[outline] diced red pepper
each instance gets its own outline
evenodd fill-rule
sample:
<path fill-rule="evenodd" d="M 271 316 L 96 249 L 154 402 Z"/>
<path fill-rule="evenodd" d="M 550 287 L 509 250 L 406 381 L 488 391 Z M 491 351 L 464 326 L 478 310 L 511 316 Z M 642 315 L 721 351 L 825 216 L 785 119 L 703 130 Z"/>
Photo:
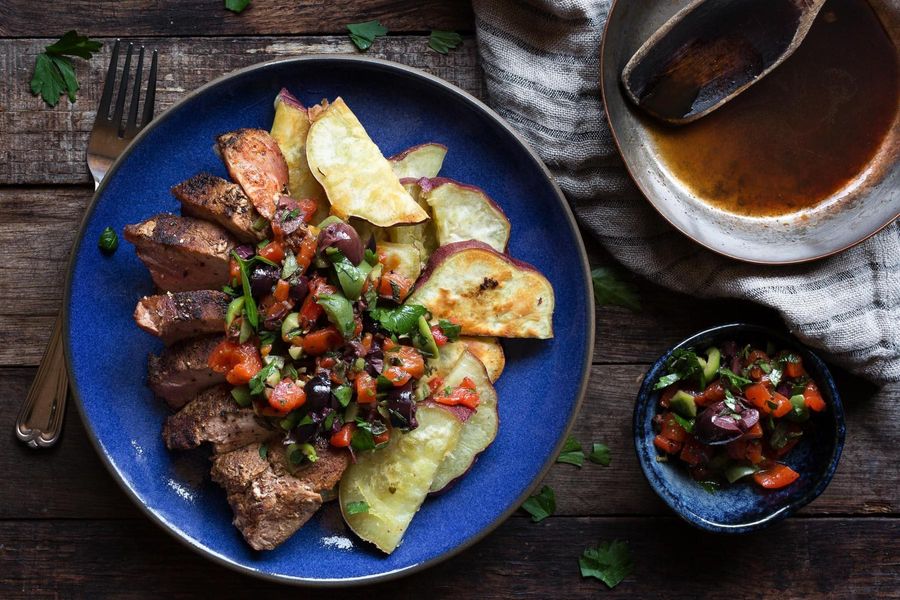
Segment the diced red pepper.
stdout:
<path fill-rule="evenodd" d="M 437 325 L 431 326 L 431 332 L 437 346 L 441 347 L 445 346 L 448 342 L 448 338 L 443 332 L 443 330 Z"/>
<path fill-rule="evenodd" d="M 666 438 L 661 435 L 656 435 L 654 439 L 654 445 L 663 452 L 669 454 L 676 454 L 681 450 L 682 442 L 680 442 Z"/>
<path fill-rule="evenodd" d="M 290 284 L 286 281 L 282 279 L 279 279 L 275 287 L 274 293 L 274 297 L 277 301 L 282 302 L 286 301 L 288 299 L 290 290 Z"/>
<path fill-rule="evenodd" d="M 802 364 L 802 359 L 799 357 L 795 357 L 797 361 L 790 362 L 786 362 L 784 368 L 784 374 L 788 377 L 795 378 L 804 376 L 806 373 L 804 368 Z"/>
<path fill-rule="evenodd" d="M 696 440 L 692 435 L 688 435 L 684 443 L 679 456 L 681 460 L 690 465 L 694 466 L 707 463 L 709 458 L 710 447 Z"/>
<path fill-rule="evenodd" d="M 302 337 L 301 345 L 305 353 L 312 356 L 318 356 L 330 350 L 335 349 L 343 343 L 343 338 L 339 331 L 332 325 L 327 327 L 314 331 Z"/>
<path fill-rule="evenodd" d="M 279 264 L 284 258 L 285 254 L 283 246 L 279 241 L 272 241 L 258 251 L 258 255 L 271 261 Z"/>
<path fill-rule="evenodd" d="M 773 417 L 780 418 L 792 411 L 793 406 L 788 398 L 777 392 L 773 394 L 772 400 L 777 406 L 771 412 Z"/>
<path fill-rule="evenodd" d="M 408 278 L 401 274 L 394 271 L 390 271 L 382 275 L 379 281 L 377 289 L 378 295 L 384 298 L 392 299 L 398 302 L 403 301 L 409 293 L 412 287 L 413 282 Z"/>
<path fill-rule="evenodd" d="M 471 409 L 475 410 L 480 402 L 480 398 L 477 392 L 475 384 L 470 378 L 465 377 L 459 386 L 447 393 L 443 392 L 438 392 L 431 397 L 437 403 L 449 406 L 454 406 L 461 405 Z"/>
<path fill-rule="evenodd" d="M 772 411 L 772 407 L 768 405 L 772 398 L 772 394 L 764 384 L 760 383 L 755 383 L 746 387 L 743 391 L 744 395 L 752 405 L 756 407 L 762 414 L 769 415 Z"/>
<path fill-rule="evenodd" d="M 662 425 L 660 433 L 661 436 L 667 439 L 681 443 L 687 439 L 688 434 L 686 430 L 677 423 L 671 413 L 664 413 L 662 417 Z"/>
<path fill-rule="evenodd" d="M 401 345 L 396 350 L 392 350 L 385 353 L 384 358 L 385 367 L 382 374 L 393 383 L 395 387 L 400 387 L 404 385 L 412 378 L 421 378 L 424 373 L 425 366 L 423 356 L 414 347 Z"/>
<path fill-rule="evenodd" d="M 776 462 L 774 465 L 753 475 L 753 479 L 762 487 L 768 489 L 779 489 L 787 486 L 795 481 L 799 478 L 799 474 L 787 466 Z"/>
<path fill-rule="evenodd" d="M 257 348 L 249 341 L 241 344 L 228 340 L 223 340 L 214 349 L 208 358 L 208 365 L 213 371 L 226 374 L 226 380 L 233 385 L 242 385 L 247 383 L 263 366 L 261 357 Z"/>
<path fill-rule="evenodd" d="M 355 384 L 357 396 L 357 402 L 360 404 L 374 404 L 377 400 L 376 396 L 377 394 L 376 381 L 368 373 L 362 372 L 356 377 Z"/>
<path fill-rule="evenodd" d="M 285 414 L 302 406 L 306 400 L 306 394 L 304 388 L 288 378 L 285 378 L 280 381 L 271 392 L 268 399 L 270 406 L 281 413 Z"/>
<path fill-rule="evenodd" d="M 815 383 L 811 381 L 806 384 L 803 394 L 805 405 L 811 410 L 818 412 L 825 410 L 826 404 Z"/>
<path fill-rule="evenodd" d="M 340 430 L 333 434 L 330 439 L 330 445 L 341 448 L 350 446 L 353 434 L 356 428 L 355 423 L 347 423 L 342 426 Z"/>
<path fill-rule="evenodd" d="M 709 384 L 704 390 L 702 394 L 695 396 L 695 403 L 699 406 L 708 406 L 724 400 L 725 396 L 725 389 L 720 380 L 716 380 Z"/>
<path fill-rule="evenodd" d="M 376 445 L 380 445 L 386 443 L 390 440 L 390 430 L 386 429 L 385 431 L 379 434 L 373 436 L 373 440 Z"/>

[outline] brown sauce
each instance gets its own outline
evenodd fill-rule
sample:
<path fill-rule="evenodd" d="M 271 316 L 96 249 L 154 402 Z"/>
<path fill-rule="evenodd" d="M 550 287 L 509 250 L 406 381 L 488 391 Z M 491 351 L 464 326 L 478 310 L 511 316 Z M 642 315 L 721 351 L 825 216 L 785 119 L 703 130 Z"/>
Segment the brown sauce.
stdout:
<path fill-rule="evenodd" d="M 898 51 L 866 0 L 830 0 L 823 8 L 799 49 L 770 75 L 715 112 L 691 124 L 676 128 L 650 123 L 650 131 L 660 157 L 673 174 L 698 197 L 724 210 L 754 216 L 788 214 L 820 203 L 851 182 L 870 162 L 893 124 L 898 107 Z"/>

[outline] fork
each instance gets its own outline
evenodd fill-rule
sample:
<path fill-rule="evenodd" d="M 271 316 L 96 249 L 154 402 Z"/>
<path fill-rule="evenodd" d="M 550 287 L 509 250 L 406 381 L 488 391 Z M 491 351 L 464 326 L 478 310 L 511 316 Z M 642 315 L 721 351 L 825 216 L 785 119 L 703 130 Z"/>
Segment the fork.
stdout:
<path fill-rule="evenodd" d="M 143 112 L 140 122 L 138 116 L 145 49 L 141 46 L 133 79 L 129 79 L 134 45 L 129 42 L 114 107 L 111 102 L 115 91 L 121 40 L 117 39 L 113 48 L 102 95 L 88 143 L 87 162 L 96 189 L 113 163 L 133 139 L 153 118 L 156 86 L 158 53 L 153 49 L 149 74 L 143 102 Z M 45 448 L 54 445 L 60 436 L 68 393 L 68 379 L 63 348 L 61 313 L 55 321 L 49 343 L 42 357 L 38 371 L 17 417 L 16 436 L 31 448 Z M 133 87 L 127 119 L 123 121 L 129 84 Z"/>

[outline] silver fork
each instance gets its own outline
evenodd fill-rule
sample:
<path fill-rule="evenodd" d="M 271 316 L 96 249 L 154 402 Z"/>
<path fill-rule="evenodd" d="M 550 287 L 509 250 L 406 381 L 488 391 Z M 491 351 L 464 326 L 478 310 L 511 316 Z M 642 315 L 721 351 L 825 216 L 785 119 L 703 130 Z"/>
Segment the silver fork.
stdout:
<path fill-rule="evenodd" d="M 120 40 L 115 41 L 102 95 L 88 143 L 87 161 L 96 189 L 114 161 L 121 154 L 131 141 L 153 119 L 157 71 L 157 51 L 153 49 L 149 75 L 145 92 L 142 117 L 138 122 L 138 116 L 145 49 L 141 46 L 133 79 L 130 79 L 134 45 L 129 42 L 114 107 L 112 101 L 116 86 Z M 38 371 L 17 417 L 16 436 L 32 448 L 50 447 L 57 442 L 61 432 L 68 391 L 68 383 L 61 332 L 62 318 L 57 316 L 49 343 L 42 358 Z M 127 119 L 123 121 L 129 85 L 133 88 Z"/>

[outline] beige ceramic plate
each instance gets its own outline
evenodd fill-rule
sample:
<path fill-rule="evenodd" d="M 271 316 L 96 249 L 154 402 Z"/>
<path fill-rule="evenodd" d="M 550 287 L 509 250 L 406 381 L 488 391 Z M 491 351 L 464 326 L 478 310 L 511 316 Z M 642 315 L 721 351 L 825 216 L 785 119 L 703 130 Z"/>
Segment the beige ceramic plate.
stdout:
<path fill-rule="evenodd" d="M 620 72 L 631 56 L 648 37 L 670 17 L 689 4 L 691 0 L 616 0 L 610 10 L 601 52 L 601 81 L 605 107 L 614 137 L 631 175 L 644 194 L 664 218 L 690 238 L 716 252 L 744 261 L 774 264 L 803 262 L 833 254 L 861 242 L 896 219 L 900 212 L 900 112 L 895 116 L 891 130 L 868 167 L 848 185 L 815 207 L 788 215 L 775 217 L 747 217 L 726 212 L 703 202 L 672 175 L 658 157 L 651 138 L 636 110 L 626 99 L 619 81 Z M 900 47 L 900 5 L 894 0 L 873 0 L 872 5 L 894 41 L 895 47 Z"/>

